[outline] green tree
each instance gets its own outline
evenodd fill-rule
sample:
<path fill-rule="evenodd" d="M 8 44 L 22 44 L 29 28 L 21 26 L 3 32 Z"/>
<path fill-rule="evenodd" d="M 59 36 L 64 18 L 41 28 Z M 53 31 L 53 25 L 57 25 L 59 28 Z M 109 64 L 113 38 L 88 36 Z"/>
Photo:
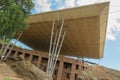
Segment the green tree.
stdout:
<path fill-rule="evenodd" d="M 9 39 L 13 38 L 14 34 L 18 31 L 23 30 L 26 28 L 27 28 L 27 24 L 25 20 L 28 16 L 30 13 L 30 12 L 34 5 L 33 6 L 32 0 L 0 0 L 0 38 L 4 38 L 2 37 L 4 36 Z"/>
<path fill-rule="evenodd" d="M 25 20 L 26 20 L 26 19 L 30 14 L 31 9 L 35 6 L 34 5 L 32 1 L 33 0 L 0 0 L 0 40 L 2 40 L 1 50 L 2 52 L 2 47 L 4 43 L 4 42 L 8 41 L 6 42 L 10 42 L 11 40 L 14 36 L 16 32 L 22 31 L 28 27 L 28 26 Z M 10 44 L 9 43 L 7 47 L 9 47 Z M 4 52 L 5 54 L 5 51 Z"/>

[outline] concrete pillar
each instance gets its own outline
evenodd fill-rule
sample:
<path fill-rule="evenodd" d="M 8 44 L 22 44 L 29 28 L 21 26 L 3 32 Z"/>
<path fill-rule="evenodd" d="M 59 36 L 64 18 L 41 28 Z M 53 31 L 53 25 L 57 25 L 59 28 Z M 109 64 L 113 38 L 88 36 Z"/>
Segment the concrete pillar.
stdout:
<path fill-rule="evenodd" d="M 37 62 L 37 67 L 41 67 L 40 66 L 42 60 L 42 57 L 40 55 Z"/>
<path fill-rule="evenodd" d="M 72 65 L 71 71 L 70 80 L 75 80 L 75 74 L 76 66 L 77 65 L 73 64 Z"/>
<path fill-rule="evenodd" d="M 59 66 L 57 74 L 57 80 L 62 80 L 62 75 L 64 62 L 61 60 L 59 64 Z"/>
<path fill-rule="evenodd" d="M 79 65 L 79 68 L 77 72 L 78 76 L 79 78 L 82 73 L 81 66 L 81 65 Z"/>

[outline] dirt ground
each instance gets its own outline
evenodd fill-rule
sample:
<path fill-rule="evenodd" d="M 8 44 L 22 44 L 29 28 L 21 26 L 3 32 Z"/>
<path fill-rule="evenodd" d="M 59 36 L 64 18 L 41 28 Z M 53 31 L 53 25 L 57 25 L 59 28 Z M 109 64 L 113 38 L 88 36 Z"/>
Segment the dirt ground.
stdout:
<path fill-rule="evenodd" d="M 19 78 L 7 76 L 0 74 L 0 80 L 24 80 Z"/>
<path fill-rule="evenodd" d="M 30 62 L 28 61 L 23 60 L 25 59 L 19 58 L 11 58 L 9 59 L 4 62 L 0 62 L 0 80 L 52 80 L 52 78 L 50 78 L 46 77 L 45 72 L 44 72 L 38 68 Z M 6 78 L 10 78 L 11 79 L 6 79 Z"/>
<path fill-rule="evenodd" d="M 22 80 L 24 79 L 17 78 L 17 75 L 11 67 L 7 64 L 3 62 L 0 62 L 0 80 Z"/>

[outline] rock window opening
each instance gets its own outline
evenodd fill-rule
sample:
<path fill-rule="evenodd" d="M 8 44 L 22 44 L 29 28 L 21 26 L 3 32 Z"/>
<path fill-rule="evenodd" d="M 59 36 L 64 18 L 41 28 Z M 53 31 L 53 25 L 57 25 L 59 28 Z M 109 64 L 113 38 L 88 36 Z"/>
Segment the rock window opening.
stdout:
<path fill-rule="evenodd" d="M 25 60 L 29 60 L 30 56 L 30 54 L 25 53 Z"/>
<path fill-rule="evenodd" d="M 79 68 L 79 65 L 76 65 L 76 70 L 80 69 Z"/>
<path fill-rule="evenodd" d="M 32 62 L 34 65 L 37 65 L 37 63 L 39 56 L 33 55 Z"/>
<path fill-rule="evenodd" d="M 72 64 L 64 62 L 64 69 L 71 69 Z"/>
<path fill-rule="evenodd" d="M 10 56 L 14 56 L 16 51 L 12 50 L 10 54 Z"/>
<path fill-rule="evenodd" d="M 18 52 L 18 56 L 24 54 L 22 52 Z"/>

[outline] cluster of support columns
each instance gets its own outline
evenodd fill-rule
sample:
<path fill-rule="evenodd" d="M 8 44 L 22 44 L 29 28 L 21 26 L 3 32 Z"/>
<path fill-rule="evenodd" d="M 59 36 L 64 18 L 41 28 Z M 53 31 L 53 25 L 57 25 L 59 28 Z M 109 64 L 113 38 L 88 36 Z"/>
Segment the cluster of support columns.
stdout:
<path fill-rule="evenodd" d="M 59 25 L 55 31 L 55 20 L 53 20 L 53 22 L 51 34 L 50 45 L 49 52 L 48 63 L 46 73 L 47 76 L 52 77 L 52 76 L 54 72 L 55 67 L 57 62 L 58 57 L 63 43 L 67 30 L 66 28 L 63 28 L 64 24 L 64 19 L 63 19 L 60 25 L 60 27 Z"/>

